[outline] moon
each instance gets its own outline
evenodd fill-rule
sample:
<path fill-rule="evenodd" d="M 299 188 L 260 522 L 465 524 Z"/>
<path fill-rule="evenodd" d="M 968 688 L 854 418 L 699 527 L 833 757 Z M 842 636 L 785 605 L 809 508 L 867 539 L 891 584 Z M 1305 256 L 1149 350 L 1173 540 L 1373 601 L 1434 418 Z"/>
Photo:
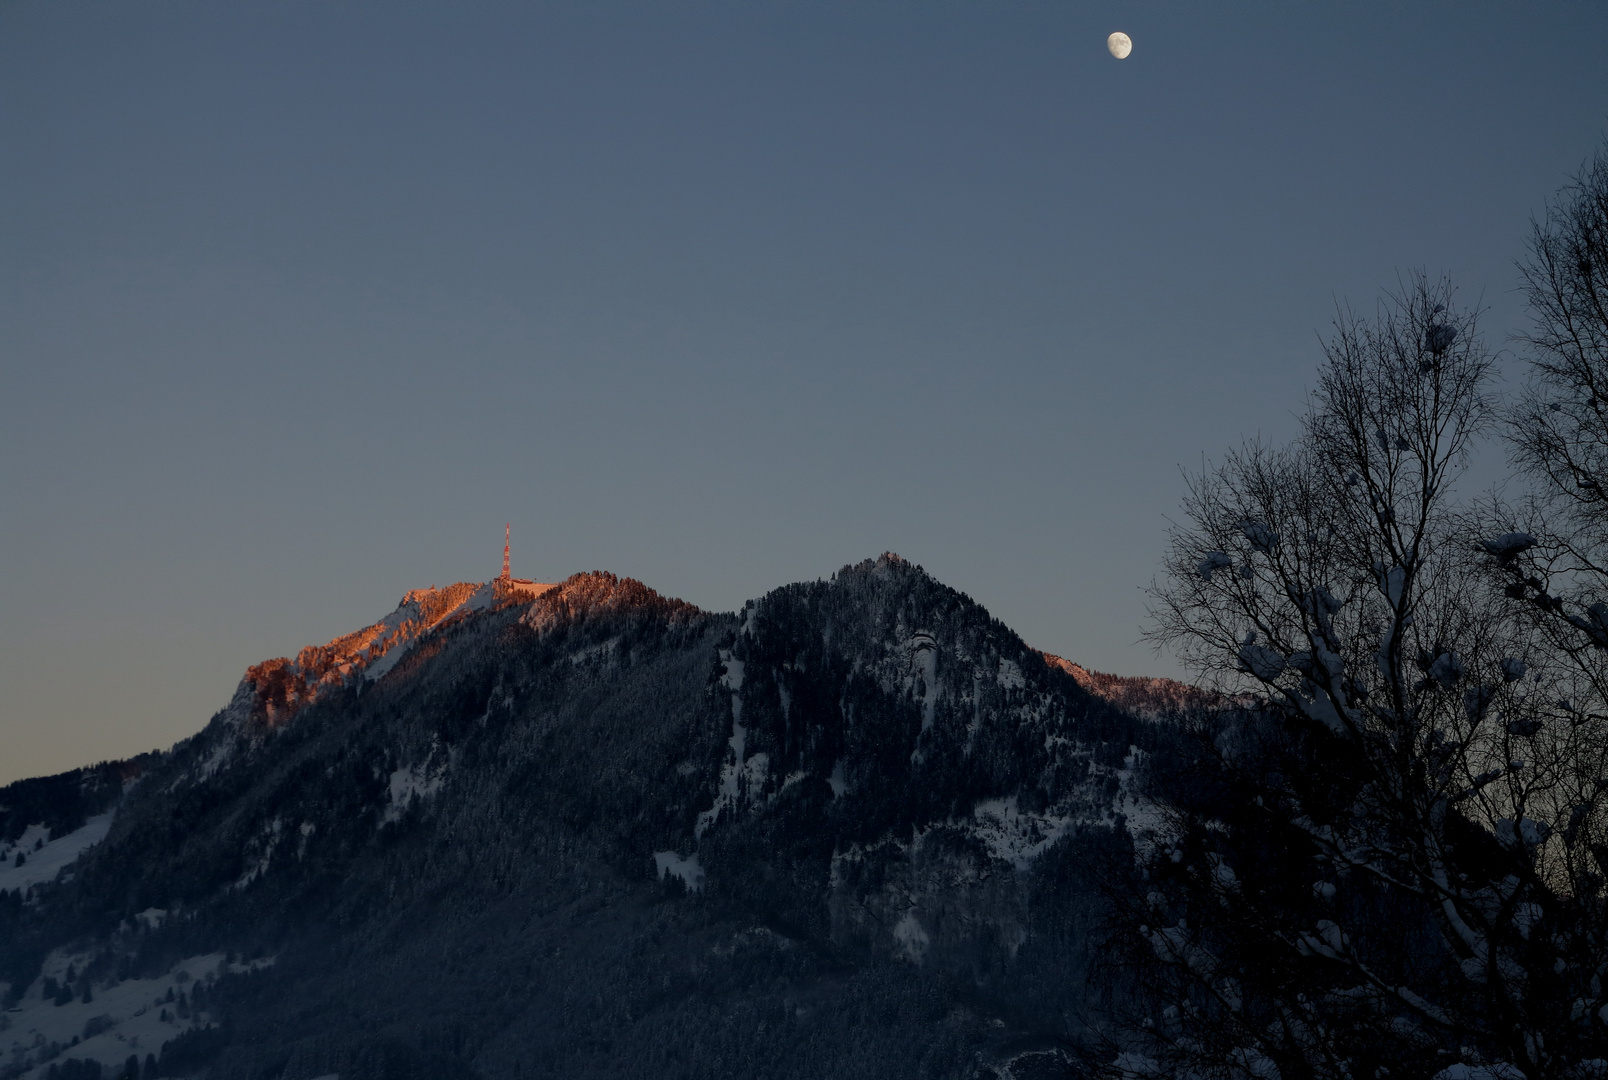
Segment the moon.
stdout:
<path fill-rule="evenodd" d="M 1112 56 L 1120 60 L 1128 57 L 1132 50 L 1132 40 L 1127 34 L 1119 31 L 1108 35 L 1107 46 Z"/>

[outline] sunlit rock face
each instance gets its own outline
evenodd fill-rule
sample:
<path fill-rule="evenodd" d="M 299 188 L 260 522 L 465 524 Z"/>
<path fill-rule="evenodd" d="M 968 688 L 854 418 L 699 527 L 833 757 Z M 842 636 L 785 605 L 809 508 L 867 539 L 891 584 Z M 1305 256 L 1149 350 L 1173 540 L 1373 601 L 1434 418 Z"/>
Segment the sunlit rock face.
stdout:
<path fill-rule="evenodd" d="M 1152 687 L 1141 717 L 1088 672 L 1033 650 L 969 599 L 891 554 L 766 595 L 733 614 L 708 613 L 614 574 L 583 574 L 539 591 L 503 581 L 410 592 L 393 614 L 354 634 L 251 669 L 228 708 L 174 751 L 122 768 L 126 783 L 57 778 L 81 805 L 61 821 L 60 872 L 7 893 L 0 910 L 0 982 L 19 1010 L 0 1034 L 0 1079 L 78 1056 L 122 1068 L 131 1052 L 174 1074 L 226 1077 L 875 1077 L 1031 1075 L 1104 992 L 1086 977 L 1101 915 L 1097 875 L 1130 865 L 1138 763 L 1170 737 L 1165 689 Z M 93 1034 L 67 1046 L 57 998 L 65 986 L 109 1003 Z"/>
<path fill-rule="evenodd" d="M 328 690 L 365 678 L 376 678 L 385 673 L 417 641 L 451 619 L 492 604 L 497 586 L 459 583 L 447 587 L 412 590 L 405 595 L 394 612 L 374 624 L 320 646 L 302 648 L 294 659 L 276 658 L 248 668 L 243 682 L 250 692 L 249 716 L 252 721 L 270 727 L 286 722 Z"/>
<path fill-rule="evenodd" d="M 1090 670 L 1054 654 L 1042 653 L 1043 658 L 1048 665 L 1070 675 L 1086 691 L 1131 713 L 1161 719 L 1193 709 L 1219 708 L 1228 703 L 1222 696 L 1167 678 L 1120 676 Z"/>

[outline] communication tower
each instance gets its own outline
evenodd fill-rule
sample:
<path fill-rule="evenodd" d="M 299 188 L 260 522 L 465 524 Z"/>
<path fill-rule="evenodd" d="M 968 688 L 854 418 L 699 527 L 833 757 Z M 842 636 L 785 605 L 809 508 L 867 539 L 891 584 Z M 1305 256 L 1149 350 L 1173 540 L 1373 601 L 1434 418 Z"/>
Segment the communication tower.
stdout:
<path fill-rule="evenodd" d="M 505 523 L 505 543 L 502 566 L 501 579 L 506 582 L 511 578 L 510 561 L 511 523 Z"/>

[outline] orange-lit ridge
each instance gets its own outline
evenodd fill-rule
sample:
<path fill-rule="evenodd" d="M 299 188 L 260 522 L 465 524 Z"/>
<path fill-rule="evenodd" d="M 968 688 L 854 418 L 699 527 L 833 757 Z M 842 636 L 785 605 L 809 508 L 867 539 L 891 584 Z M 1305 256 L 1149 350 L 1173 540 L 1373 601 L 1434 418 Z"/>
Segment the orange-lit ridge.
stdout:
<path fill-rule="evenodd" d="M 507 603 L 526 602 L 554 589 L 556 585 L 510 576 L 511 526 L 506 525 L 502 575 L 485 584 L 465 582 L 440 588 L 416 589 L 406 593 L 396 610 L 376 623 L 323 645 L 303 648 L 294 659 L 281 657 L 248 667 L 242 688 L 247 694 L 239 703 L 255 722 L 271 727 L 277 726 L 332 689 L 381 677 L 419 642 L 441 626 L 474 612 Z"/>

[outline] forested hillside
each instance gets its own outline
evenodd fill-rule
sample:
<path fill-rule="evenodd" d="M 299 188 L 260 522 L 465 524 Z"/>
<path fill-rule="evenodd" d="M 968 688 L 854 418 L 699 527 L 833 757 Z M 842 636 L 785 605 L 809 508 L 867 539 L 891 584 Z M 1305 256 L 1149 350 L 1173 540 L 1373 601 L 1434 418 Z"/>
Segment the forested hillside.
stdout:
<path fill-rule="evenodd" d="M 9 1010 L 0 1035 L 4 1076 L 74 1076 L 99 1061 L 104 1075 L 370 1080 L 419 1077 L 977 1077 L 1052 1073 L 1102 1004 L 1104 980 L 1088 978 L 1104 929 L 1101 873 L 1134 864 L 1127 816 L 1140 812 L 1134 769 L 1172 732 L 1163 707 L 1132 711 L 1109 705 L 966 598 L 892 555 L 768 594 L 735 614 L 710 614 L 610 574 L 580 574 L 535 600 L 492 585 L 409 594 L 397 617 L 297 658 L 253 667 L 230 705 L 170 753 L 6 788 L 7 843 L 40 821 L 63 844 L 101 812 L 106 833 L 55 879 L 10 887 L 0 911 L 0 976 Z"/>

